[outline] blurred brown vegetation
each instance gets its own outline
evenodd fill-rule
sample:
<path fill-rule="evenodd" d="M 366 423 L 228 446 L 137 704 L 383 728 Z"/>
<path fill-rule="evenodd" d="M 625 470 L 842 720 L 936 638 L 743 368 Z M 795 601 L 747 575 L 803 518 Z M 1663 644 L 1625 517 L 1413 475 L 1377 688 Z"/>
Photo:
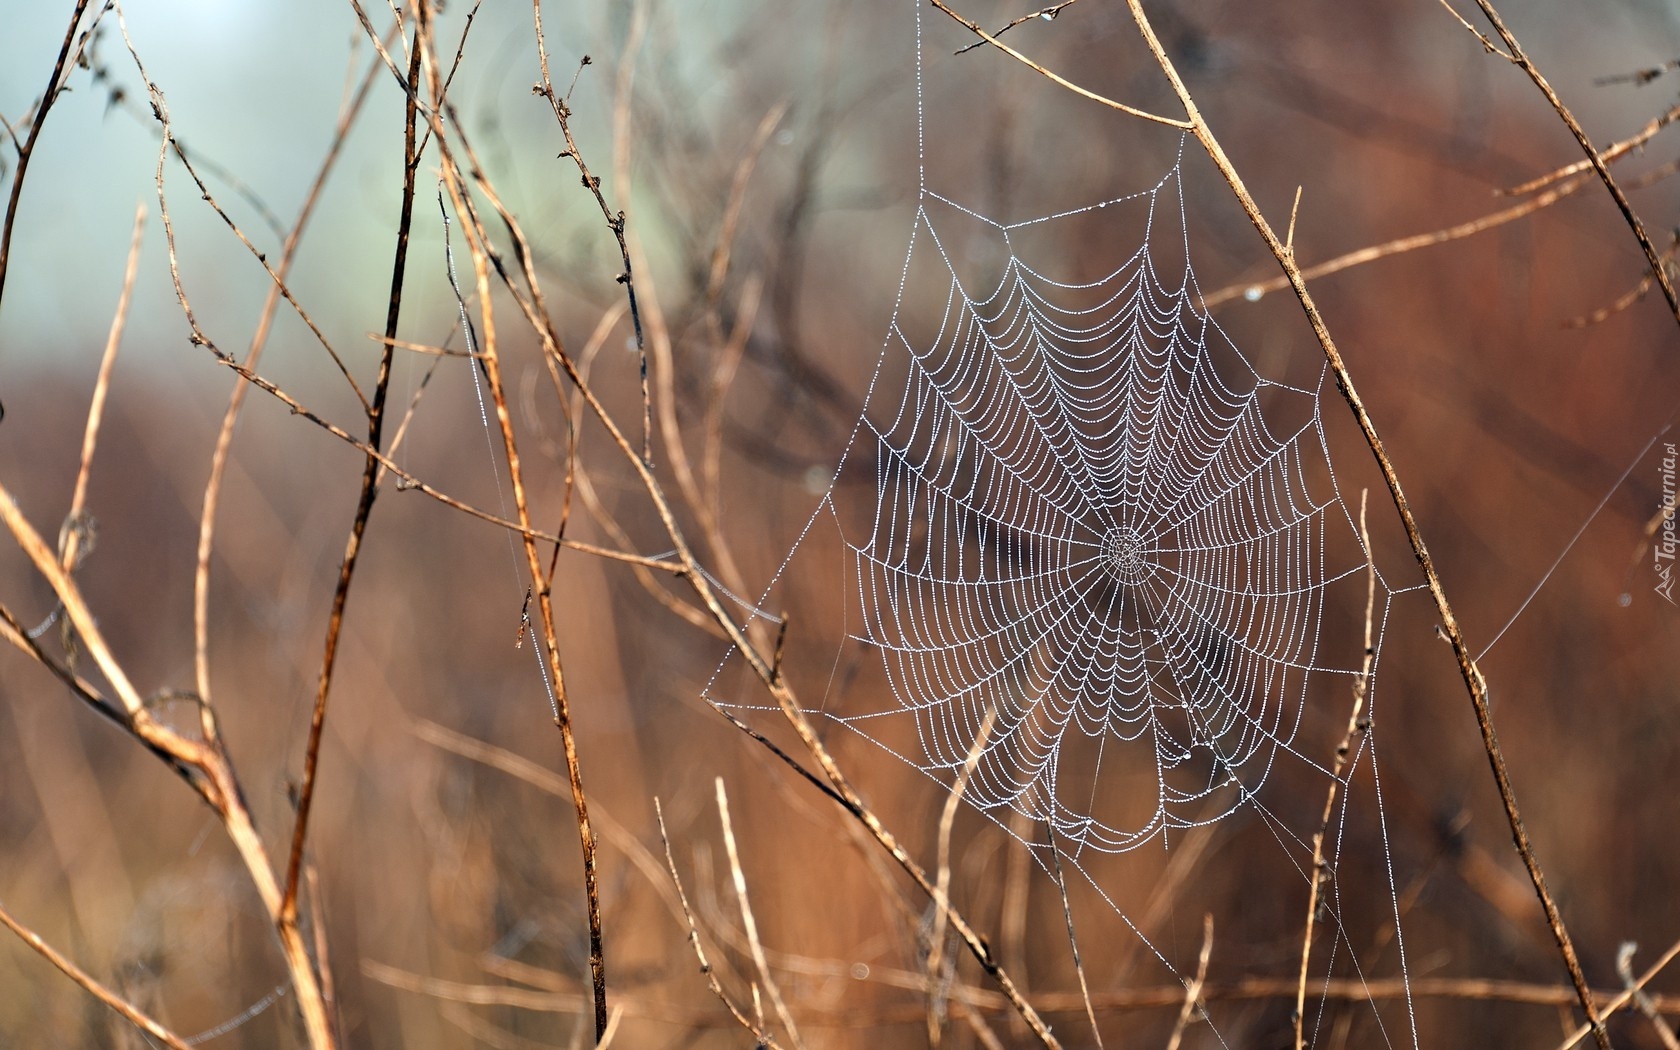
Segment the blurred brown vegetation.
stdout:
<path fill-rule="evenodd" d="M 1607 492 L 1607 504 L 1485 660 L 1497 725 L 1534 843 L 1594 986 L 1615 992 L 1620 945 L 1637 941 L 1636 972 L 1679 937 L 1680 612 L 1659 597 L 1640 531 L 1660 504 L 1660 447 L 1616 480 L 1675 411 L 1680 378 L 1675 322 L 1654 292 L 1596 323 L 1571 327 L 1635 287 L 1644 261 L 1601 186 L 1594 183 L 1516 223 L 1316 279 L 1312 286 L 1397 465 L 1473 646 L 1492 642 Z M 911 5 L 613 3 L 549 13 L 555 81 L 571 82 L 581 150 L 648 255 L 634 282 L 645 321 L 669 329 L 672 355 L 653 359 L 655 469 L 672 490 L 670 441 L 719 460 L 715 529 L 736 569 L 702 543 L 701 557 L 727 585 L 758 594 L 794 541 L 847 437 L 890 315 L 916 196 L 914 24 Z M 508 534 L 386 480 L 350 597 L 309 838 L 311 924 L 321 922 L 345 1046 L 590 1046 L 588 947 L 575 822 L 529 634 L 516 646 L 526 581 Z M 713 779 L 725 783 L 758 932 L 788 1009 L 810 1047 L 927 1046 L 926 902 L 845 814 L 700 699 L 726 645 L 671 608 L 695 603 L 672 579 L 564 549 L 555 582 L 560 647 L 600 854 L 607 971 L 617 1047 L 751 1045 L 709 991 L 690 948 L 654 819 L 656 797 L 716 975 L 738 1003 L 757 981 L 721 840 Z M 1493 192 L 1578 160 L 1580 153 L 1529 83 L 1434 6 L 1217 1 L 1153 13 L 1174 60 L 1274 226 L 1302 188 L 1294 245 L 1303 265 L 1507 207 Z M 269 919 L 215 819 L 156 759 L 10 647 L 0 661 L 0 903 L 84 967 L 184 1036 L 218 1027 L 286 982 Z M 1386 845 L 1367 819 L 1345 846 L 1349 932 L 1373 981 L 1399 975 L 1384 918 L 1393 877 L 1414 982 L 1422 1046 L 1554 1046 L 1573 1024 L 1566 976 L 1511 844 L 1462 685 L 1423 595 L 1394 601 L 1377 678 Z M 259 829 L 283 861 L 329 606 L 364 457 L 254 390 L 239 425 L 210 571 L 214 701 Z M 76 579 L 143 695 L 193 688 L 192 574 L 209 456 L 234 376 L 184 337 L 152 199 L 136 305 L 113 380 L 88 500 L 98 544 Z M 477 11 L 451 94 L 509 208 L 524 221 L 565 337 L 622 427 L 639 439 L 642 406 L 616 247 L 539 98 L 528 5 L 487 4 Z M 1171 163 L 1179 137 L 1082 103 L 989 49 L 952 57 L 965 33 L 924 11 L 930 69 L 930 171 L 991 215 L 1033 215 L 1150 186 Z M 49 539 L 68 508 L 103 335 L 119 286 L 127 223 L 69 240 L 56 231 L 47 172 L 26 182 L 0 325 L 0 477 Z M 1209 1000 L 1227 1046 L 1287 1046 L 1307 887 L 1251 817 L 1196 854 L 1147 849 L 1099 866 L 1104 890 L 1191 961 L 1212 913 L 1211 989 L 1281 979 L 1288 992 Z M 127 15 L 188 145 L 245 179 L 289 223 L 335 118 L 274 120 L 258 145 L 213 131 L 219 110 L 283 111 L 291 87 L 357 82 L 374 59 L 347 9 L 319 4 L 211 100 L 171 93 L 170 15 L 137 4 Z M 400 177 L 402 92 L 380 72 L 290 282 L 363 383 L 377 365 Z M 669 548 L 637 480 L 585 413 L 551 387 L 538 344 L 503 301 L 502 355 L 538 527 L 559 522 L 571 463 L 570 538 L 657 557 Z M 952 893 L 1070 1047 L 1090 1044 L 1054 885 L 1001 828 L 962 811 L 951 842 Z M 1672 104 L 1680 75 L 1598 88 L 1592 79 L 1660 64 L 1680 52 L 1680 22 L 1668 6 L 1532 4 L 1506 14 L 1599 142 L 1629 136 Z M 112 112 L 144 103 L 144 88 L 110 19 L 43 131 L 40 156 L 92 171 L 121 209 L 152 194 L 156 127 Z M 396 461 L 433 486 L 495 513 L 506 473 L 482 426 L 467 361 L 403 352 L 391 390 L 398 417 L 416 405 Z M 1120 6 L 1086 0 L 1007 39 L 1092 90 L 1169 114 L 1175 103 Z M 219 346 L 242 354 L 268 284 L 171 160 L 166 170 L 185 288 Z M 1085 963 L 1108 1046 L 1164 1046 L 1183 997 L 1112 914 L 1076 893 Z M 17 939 L 0 944 L 0 1045 L 128 1047 L 144 1040 Z M 1273 278 L 1277 268 L 1193 142 L 1184 163 L 1190 250 L 1207 293 Z M 830 733 L 837 759 L 913 854 L 933 869 L 944 791 L 857 738 Z M 422 162 L 401 338 L 460 349 L 430 157 Z M 1319 353 L 1292 297 L 1225 300 L 1214 316 L 1263 373 L 1316 376 Z M 356 431 L 356 405 L 311 335 L 283 305 L 261 370 L 320 414 Z M 1327 390 L 1324 411 L 1343 493 L 1369 488 L 1378 564 L 1397 590 L 1418 582 L 1385 494 L 1342 404 Z M 1027 1045 L 1027 1035 L 972 959 L 958 953 L 944 1046 Z M 842 580 L 815 575 L 784 582 L 791 673 L 820 681 L 836 654 L 800 638 Z M 0 45 L 0 114 L 19 127 L 51 67 L 52 47 L 22 33 Z M 1331 1003 L 1317 1046 L 1409 1045 L 1404 1006 Z M 53 609 L 52 592 L 9 543 L 0 555 L 0 602 L 33 625 Z M 284 997 L 207 1046 L 304 1046 L 294 1006 Z M 1633 193 L 1660 247 L 1679 218 L 1669 181 Z M 211 187 L 271 259 L 280 238 L 224 179 Z M 1556 989 L 1556 1006 L 1472 995 L 1479 978 Z M 1313 814 L 1324 784 L 1281 779 L 1268 805 Z M 1651 1022 L 1630 1010 L 1611 1022 L 1616 1046 L 1662 1046 Z M 1667 132 L 1615 169 L 1630 181 L 1675 157 Z M 963 13 L 997 27 L 1026 10 L 975 1 Z M 458 40 L 469 5 L 450 3 L 438 36 Z M 746 178 L 738 222 L 725 213 L 737 176 Z M 1217 1045 L 1198 1022 L 1185 1045 Z"/>

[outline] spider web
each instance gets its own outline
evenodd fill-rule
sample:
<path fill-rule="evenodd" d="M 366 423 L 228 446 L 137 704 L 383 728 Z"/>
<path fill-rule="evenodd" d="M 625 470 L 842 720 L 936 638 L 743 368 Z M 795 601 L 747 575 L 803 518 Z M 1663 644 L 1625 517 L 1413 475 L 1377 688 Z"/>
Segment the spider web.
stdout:
<path fill-rule="evenodd" d="M 1007 223 L 944 195 L 923 175 L 896 308 L 849 442 L 819 504 L 746 626 L 762 622 L 776 592 L 800 583 L 837 590 L 847 647 L 878 668 L 884 689 L 852 688 L 838 656 L 813 714 L 861 737 L 962 798 L 1018 839 L 1054 878 L 1076 873 L 1175 980 L 1195 973 L 1194 949 L 1169 950 L 1134 919 L 1101 870 L 1108 859 L 1246 818 L 1276 844 L 1305 905 L 1317 833 L 1325 834 L 1327 944 L 1315 946 L 1314 961 L 1366 981 L 1364 955 L 1343 921 L 1350 908 L 1337 876 L 1360 774 L 1376 826 L 1360 840 L 1379 849 L 1376 914 L 1393 922 L 1396 964 L 1408 989 L 1371 726 L 1375 697 L 1359 627 L 1373 593 L 1373 670 L 1393 593 L 1373 565 L 1337 481 L 1321 412 L 1327 368 L 1296 384 L 1265 376 L 1204 310 L 1190 259 L 1181 141 L 1169 169 L 1146 190 Z M 1369 1009 L 1382 1044 L 1418 1041 L 1408 992 L 1404 1020 Z M 1339 772 L 1332 769 L 1357 686 L 1364 691 L 1365 719 Z M 739 711 L 763 706 L 723 693 L 730 655 L 706 690 L 710 701 Z M 1067 249 L 1076 227 L 1093 228 L 1100 252 Z M 918 12 L 918 130 L 925 140 L 920 16 Z M 1337 801 L 1328 826 L 1320 818 L 1332 783 Z"/>
<path fill-rule="evenodd" d="M 878 721 L 913 718 L 919 769 L 952 772 L 962 768 L 988 720 L 992 723 L 969 782 L 970 801 L 984 810 L 1004 805 L 1052 825 L 1069 847 L 1121 853 L 1179 829 L 1222 819 L 1260 790 L 1280 751 L 1290 750 L 1314 676 L 1357 672 L 1317 662 L 1326 588 L 1364 573 L 1364 564 L 1326 565 L 1326 531 L 1345 515 L 1333 493 L 1310 492 L 1308 474 L 1326 463 L 1315 393 L 1249 375 L 1227 378 L 1244 361 L 1213 323 L 1194 309 L 1190 271 L 1165 284 L 1142 247 L 1116 270 L 1087 285 L 1057 283 L 1012 255 L 998 286 L 975 298 L 952 273 L 944 316 L 933 339 L 923 343 L 895 322 L 891 341 L 909 360 L 909 377 L 890 423 L 865 418 L 861 440 L 873 448 L 877 474 L 872 529 L 852 546 L 864 642 L 881 650 L 896 707 L 837 719 L 869 737 Z M 1136 816 L 1095 812 L 1079 794 L 1107 762 L 1141 762 L 1155 770 L 1156 799 Z M 1069 739 L 1091 741 L 1090 769 L 1065 789 L 1058 776 Z M 1279 431 L 1260 407 L 1294 398 L 1306 419 Z M 919 232 L 950 267 L 926 209 Z M 1146 197 L 1151 208 L 1179 185 L 1176 170 Z"/>

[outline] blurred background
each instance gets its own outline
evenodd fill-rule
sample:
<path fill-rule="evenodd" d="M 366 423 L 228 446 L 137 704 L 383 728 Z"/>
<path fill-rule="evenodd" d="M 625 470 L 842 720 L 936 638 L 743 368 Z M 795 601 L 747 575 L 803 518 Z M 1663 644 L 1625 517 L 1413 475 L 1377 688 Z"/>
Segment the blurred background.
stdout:
<path fill-rule="evenodd" d="M 1147 190 L 1173 166 L 1181 136 L 1078 99 L 1000 54 L 930 7 L 920 13 L 928 136 L 917 156 L 917 16 L 913 5 L 610 1 L 543 8 L 553 79 L 569 96 L 577 145 L 640 250 L 635 286 L 652 343 L 654 462 L 708 568 L 737 595 L 763 594 L 816 506 L 858 416 L 898 295 L 920 182 L 1002 222 Z M 1638 973 L 1680 936 L 1680 791 L 1680 609 L 1663 597 L 1643 528 L 1660 506 L 1680 387 L 1680 338 L 1658 291 L 1635 298 L 1645 260 L 1606 192 L 1593 181 L 1515 221 L 1314 279 L 1312 289 L 1397 467 L 1458 615 L 1491 685 L 1496 723 L 1532 839 L 1594 987 L 1615 991 L 1624 943 Z M 350 599 L 312 823 L 312 922 L 322 927 L 346 1046 L 589 1046 L 588 946 L 576 833 L 558 734 L 520 620 L 524 563 L 502 531 L 386 481 Z M 701 975 L 663 855 L 655 799 L 716 976 L 737 1003 L 761 985 L 732 885 L 713 784 L 724 784 L 760 940 L 804 1046 L 885 1046 L 941 1046 L 1028 1045 L 974 960 L 962 955 L 930 1007 L 927 902 L 839 810 L 701 699 L 728 648 L 676 581 L 567 549 L 555 576 L 560 643 L 591 811 L 599 826 L 609 985 L 620 1047 L 748 1045 Z M 143 695 L 193 689 L 194 556 L 212 448 L 236 377 L 188 338 L 158 212 L 159 125 L 111 11 L 47 117 L 23 184 L 0 313 L 0 477 L 44 536 L 63 522 L 138 205 L 148 209 L 133 298 L 89 484 L 98 543 L 77 577 L 107 637 Z M 1373 1005 L 1309 996 L 1315 1046 L 1384 1046 L 1430 1046 L 1554 1046 L 1573 1025 L 1566 976 L 1511 842 L 1464 689 L 1370 458 L 1331 383 L 1323 387 L 1326 436 L 1344 498 L 1369 488 L 1373 544 L 1390 602 L 1375 690 L 1381 813 L 1369 762 L 1354 779 L 1333 942 L 1316 943 L 1314 972 L 1380 983 L 1399 976 L 1398 912 L 1413 991 Z M 1166 47 L 1261 208 L 1281 230 L 1300 191 L 1293 245 L 1303 266 L 1512 208 L 1504 190 L 1579 160 L 1579 149 L 1534 87 L 1438 6 L 1209 0 L 1150 12 Z M 247 1018 L 286 978 L 262 905 L 214 817 L 175 777 L 21 654 L 0 655 L 0 902 L 54 945 L 180 1033 L 228 1048 L 305 1045 L 289 998 Z M 319 0 L 284 6 L 137 0 L 124 10 L 133 47 L 218 203 L 272 262 L 349 119 L 290 272 L 288 286 L 364 390 L 377 369 L 401 191 L 403 97 L 347 6 Z M 210 565 L 212 694 L 260 831 L 284 855 L 331 597 L 364 463 L 355 450 L 254 390 L 239 422 Z M 1190 1024 L 1184 1046 L 1288 1046 L 1308 880 L 1252 813 L 1210 837 L 1104 863 L 1072 904 L 1107 1044 L 1166 1045 L 1211 913 L 1208 1018 Z M 438 39 L 462 46 L 450 96 L 487 174 L 528 235 L 563 338 L 626 433 L 642 435 L 639 369 L 615 243 L 542 97 L 528 4 L 449 2 Z M 505 295 L 496 299 L 502 353 L 536 518 L 584 541 L 660 557 L 671 545 L 625 460 L 551 374 Z M 1628 80 L 1680 57 L 1680 11 L 1657 0 L 1593 6 L 1534 0 L 1503 14 L 1596 143 L 1630 137 L 1680 101 L 1680 73 Z M 950 833 L 951 892 L 1069 1046 L 1091 1045 L 1055 886 L 1009 829 L 964 810 Z M 1323 359 L 1291 295 L 1262 290 L 1278 269 L 1215 170 L 1190 142 L 1182 163 L 1185 238 L 1214 319 L 1262 374 L 1315 384 Z M 466 503 L 507 514 L 506 477 L 464 358 L 402 351 L 390 391 L 405 426 L 393 460 Z M 171 157 L 162 168 L 182 286 L 208 336 L 243 358 L 272 283 Z M 1120 5 L 1081 0 L 1004 38 L 1050 68 L 1106 96 L 1171 116 L 1177 105 Z M 144 1041 L 22 943 L 0 940 L 0 1044 L 135 1047 Z M 0 0 L 0 169 L 8 189 L 73 5 Z M 886 753 L 828 725 L 837 759 L 921 864 L 936 868 L 945 791 Z M 820 549 L 772 593 L 790 615 L 788 673 L 832 691 L 881 689 L 878 662 L 833 685 L 846 641 L 820 611 L 848 583 Z M 422 158 L 400 338 L 424 347 L 462 348 L 437 199 L 437 160 Z M 320 416 L 361 434 L 360 406 L 310 328 L 282 303 L 258 369 Z M 1672 130 L 1614 166 L 1660 250 L 1677 236 Z M 53 593 L 9 542 L 0 554 L 0 602 L 30 625 L 52 613 Z M 1032 247 L 1107 272 L 1117 247 L 1076 222 Z M 1281 778 L 1263 802 L 1295 830 L 1315 822 L 1325 782 Z M 1617 1046 L 1664 1046 L 1652 1021 L 1633 1013 L 1612 1022 Z M 1149 925 L 1173 966 L 1145 964 L 1122 917 Z M 1340 696 L 1308 733 L 1326 758 L 1347 712 Z M 995 29 L 1030 9 L 974 0 L 961 13 Z M 1330 608 L 1326 638 L 1355 639 L 1362 608 Z M 902 318 L 935 324 L 944 305 L 910 297 Z M 693 495 L 673 476 L 678 448 L 698 467 Z"/>

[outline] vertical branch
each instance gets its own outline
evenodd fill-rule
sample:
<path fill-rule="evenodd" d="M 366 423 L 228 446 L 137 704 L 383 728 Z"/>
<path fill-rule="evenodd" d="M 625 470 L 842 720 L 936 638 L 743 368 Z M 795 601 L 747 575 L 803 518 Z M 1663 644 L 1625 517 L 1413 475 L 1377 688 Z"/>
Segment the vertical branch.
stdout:
<path fill-rule="evenodd" d="M 442 177 L 455 212 L 464 217 L 463 226 L 471 251 L 484 333 L 481 363 L 491 391 L 497 421 L 508 466 L 522 542 L 538 610 L 556 728 L 560 731 L 571 788 L 584 871 L 586 905 L 590 934 L 590 962 L 596 1040 L 605 1040 L 609 1023 L 595 837 L 589 815 L 554 621 L 553 589 L 544 572 L 533 531 L 516 440 L 506 398 L 496 341 L 490 288 L 493 248 L 462 183 L 462 172 L 450 148 L 440 117 L 433 129 L 442 159 Z M 444 89 L 439 77 L 430 8 L 423 3 L 419 8 L 419 32 L 433 114 L 445 113 Z M 488 193 L 481 166 L 472 161 L 472 178 Z M 539 325 L 529 313 L 527 317 L 545 337 L 551 333 L 551 324 Z M 528 264 L 529 255 L 520 239 L 520 258 Z M 534 297 L 537 288 L 533 273 L 527 271 Z M 498 259 L 494 267 L 499 274 L 507 274 Z M 617 224 L 622 239 L 622 213 Z M 511 216 L 501 213 L 512 229 Z"/>
<path fill-rule="evenodd" d="M 333 596 L 306 745 L 303 770 L 282 895 L 281 922 L 296 927 L 301 874 L 311 808 L 318 777 L 318 764 L 328 700 L 348 597 L 381 474 L 381 462 L 371 451 L 366 457 L 357 503 Z M 376 382 L 367 411 L 368 447 L 376 453 L 382 446 L 386 399 L 393 360 L 396 325 L 400 315 L 401 293 L 413 204 L 417 107 L 413 86 L 418 58 L 411 59 L 405 118 L 404 185 L 386 330 Z"/>
<path fill-rule="evenodd" d="M 80 464 L 65 527 L 61 536 L 60 561 L 66 572 L 72 572 L 89 551 L 86 545 L 92 536 L 82 519 L 91 475 L 91 468 L 115 362 L 120 348 L 137 271 L 147 209 L 143 203 L 137 206 L 123 281 L 89 407 Z"/>
<path fill-rule="evenodd" d="M 688 937 L 702 972 L 712 992 L 723 1004 L 739 1025 L 753 1034 L 755 1046 L 769 1050 L 781 1050 L 772 1035 L 756 1024 L 726 994 L 712 965 L 707 958 L 689 902 L 676 867 L 660 801 L 655 797 L 656 817 L 668 869 L 680 903 L 682 914 L 688 929 Z"/>
<path fill-rule="evenodd" d="M 541 0 L 533 0 L 533 18 L 541 78 L 534 91 L 549 102 L 561 130 L 566 146 L 560 157 L 571 159 L 578 169 L 582 184 L 593 196 L 617 241 L 624 269 L 616 279 L 625 288 L 640 365 L 640 378 L 643 407 L 643 433 L 641 456 L 645 464 L 652 464 L 652 415 L 647 355 L 642 318 L 637 296 L 631 250 L 626 237 L 626 214 L 623 209 L 613 212 L 600 188 L 600 178 L 591 174 L 579 151 L 570 127 L 571 113 L 567 99 L 556 92 L 551 79 L 542 22 Z M 640 6 L 635 6 L 632 23 L 632 40 L 627 43 L 626 50 L 633 51 L 645 29 L 645 13 Z M 621 79 L 620 96 L 627 96 L 629 80 Z M 589 56 L 583 56 L 582 65 L 590 64 Z M 628 78 L 631 67 L 627 66 L 623 76 Z"/>
<path fill-rule="evenodd" d="M 936 885 L 941 892 L 948 895 L 951 881 L 951 839 L 956 813 L 969 782 L 983 754 L 996 720 L 997 708 L 993 706 L 987 708 L 962 766 L 943 806 L 937 828 Z M 947 961 L 944 956 L 949 921 L 945 911 L 935 908 L 925 964 L 927 987 L 927 1027 L 930 1047 L 937 1049 L 941 1043 L 947 991 L 943 975 Z"/>
<path fill-rule="evenodd" d="M 1305 1001 L 1312 941 L 1322 888 L 1329 876 L 1324 851 L 1324 844 L 1342 777 L 1352 751 L 1352 741 L 1365 725 L 1364 708 L 1376 654 L 1374 627 L 1376 576 L 1366 518 L 1368 490 L 1362 490 L 1359 520 L 1359 530 L 1367 561 L 1367 604 L 1365 615 L 1363 658 L 1360 671 L 1354 681 L 1354 700 L 1344 735 L 1335 752 L 1330 783 L 1318 831 L 1313 838 L 1313 856 L 1309 873 L 1310 885 L 1294 1011 L 1294 1050 L 1303 1050 Z"/>
<path fill-rule="evenodd" d="M 1204 915 L 1204 928 L 1202 944 L 1198 958 L 1197 975 L 1186 985 L 1184 999 L 1167 1046 L 1165 1050 L 1179 1050 L 1184 1034 L 1195 1014 L 1203 993 L 1211 952 L 1213 932 L 1213 915 L 1208 913 Z"/>
<path fill-rule="evenodd" d="M 750 903 L 728 806 L 727 796 L 722 777 L 714 779 L 716 799 L 726 851 L 729 860 L 733 882 L 751 955 L 767 995 L 786 1031 L 791 1045 L 798 1050 L 803 1050 L 804 1045 L 792 1016 L 773 977 L 758 933 L 756 921 Z"/>

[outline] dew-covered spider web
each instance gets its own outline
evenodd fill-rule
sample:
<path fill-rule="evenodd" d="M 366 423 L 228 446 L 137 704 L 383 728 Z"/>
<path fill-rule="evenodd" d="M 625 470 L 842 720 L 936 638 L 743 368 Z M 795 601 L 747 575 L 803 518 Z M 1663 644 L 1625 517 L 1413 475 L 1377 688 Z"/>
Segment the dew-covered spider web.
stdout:
<path fill-rule="evenodd" d="M 863 395 L 859 419 L 815 510 L 756 609 L 796 607 L 789 645 L 828 622 L 788 596 L 802 589 L 832 598 L 835 641 L 824 664 L 798 685 L 814 719 L 870 743 L 986 815 L 1086 904 L 1069 904 L 1094 995 L 1128 983 L 1188 982 L 1197 968 L 1202 903 L 1252 875 L 1276 929 L 1243 931 L 1272 978 L 1295 978 L 1319 834 L 1324 871 L 1303 1034 L 1315 1046 L 1343 1013 L 1357 1012 L 1359 1045 L 1417 1044 L 1376 765 L 1376 662 L 1393 592 L 1374 566 L 1332 463 L 1324 410 L 1340 406 L 1311 342 L 1290 347 L 1287 367 L 1262 370 L 1202 308 L 1186 214 L 1184 141 L 1153 179 L 1115 195 L 1045 214 L 999 218 L 945 193 L 925 164 L 894 316 Z M 1206 1030 L 1220 1046 L 1270 1037 L 1295 1005 L 1292 993 L 1266 1008 L 1207 1006 Z M 706 691 L 711 702 L 748 715 L 765 704 L 730 655 Z M 1152 885 L 1167 875 L 1188 889 L 1164 921 Z M 1383 1002 L 1348 1005 L 1382 981 L 1398 989 Z M 918 122 L 934 123 L 918 76 Z"/>

